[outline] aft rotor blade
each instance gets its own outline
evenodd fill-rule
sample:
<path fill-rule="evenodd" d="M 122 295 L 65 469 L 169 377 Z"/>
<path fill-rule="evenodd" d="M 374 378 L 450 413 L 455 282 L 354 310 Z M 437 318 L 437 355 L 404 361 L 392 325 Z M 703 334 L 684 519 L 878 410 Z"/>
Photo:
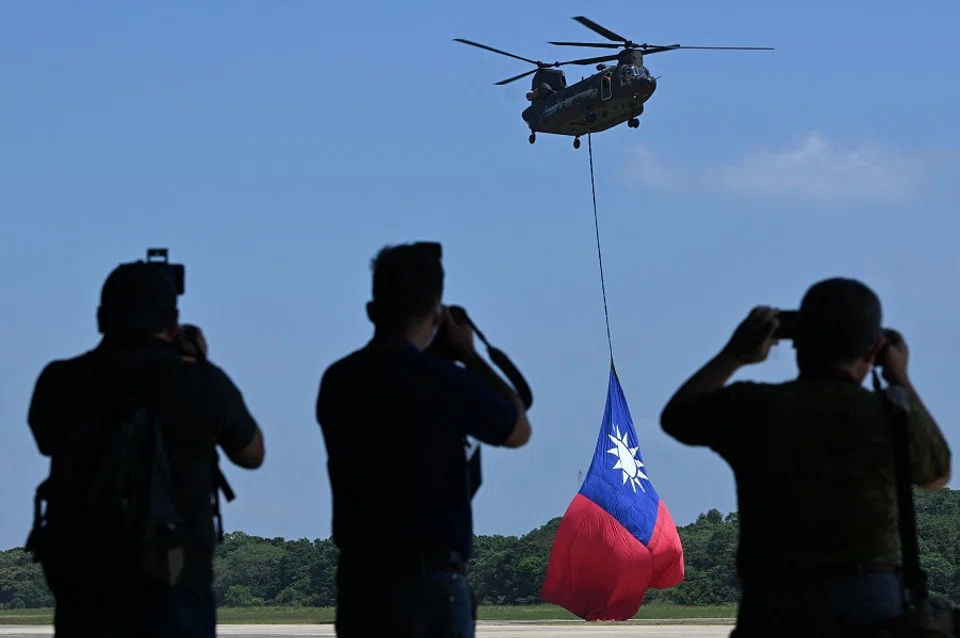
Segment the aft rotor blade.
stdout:
<path fill-rule="evenodd" d="M 530 63 L 542 67 L 543 63 L 520 56 L 504 51 L 485 45 L 471 41 L 459 38 L 453 40 L 459 42 L 483 49 L 509 57 Z"/>
<path fill-rule="evenodd" d="M 629 42 L 629 40 L 619 35 L 583 16 L 579 16 L 572 18 L 576 21 L 611 41 L 620 42 Z"/>
<path fill-rule="evenodd" d="M 580 65 L 588 65 L 616 60 L 618 59 L 618 55 L 607 55 L 609 56 L 604 56 L 561 62 L 561 65 L 569 64 Z"/>
<path fill-rule="evenodd" d="M 532 74 L 538 71 L 540 69 L 534 69 L 515 76 L 495 83 L 495 85 L 502 86 L 523 78 Z"/>
<path fill-rule="evenodd" d="M 695 46 L 675 45 L 671 45 L 667 47 L 656 47 L 662 50 L 690 49 L 695 50 L 774 50 L 774 47 L 750 47 L 706 46 Z M 661 51 L 643 51 L 647 54 Z"/>
<path fill-rule="evenodd" d="M 682 45 L 650 45 L 644 44 L 639 47 L 642 55 L 646 55 L 679 49 Z"/>
<path fill-rule="evenodd" d="M 583 47 L 602 48 L 617 49 L 623 45 L 611 43 L 595 43 L 573 42 L 556 42 L 550 41 L 549 44 L 561 46 L 572 46 Z"/>
<path fill-rule="evenodd" d="M 774 47 L 744 47 L 722 46 L 688 46 L 680 45 L 679 48 L 686 49 L 716 50 L 774 50 Z"/>

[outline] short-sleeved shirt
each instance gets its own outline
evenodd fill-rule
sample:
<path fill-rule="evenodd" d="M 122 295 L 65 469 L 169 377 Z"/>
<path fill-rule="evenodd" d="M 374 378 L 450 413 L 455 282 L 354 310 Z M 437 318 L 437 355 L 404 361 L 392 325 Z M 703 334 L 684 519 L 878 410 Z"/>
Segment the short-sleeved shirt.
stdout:
<path fill-rule="evenodd" d="M 848 378 L 801 379 L 781 384 L 740 382 L 669 406 L 661 418 L 664 431 L 682 443 L 710 447 L 728 462 L 736 477 L 741 535 L 737 561 L 741 577 L 746 580 L 778 573 L 804 573 L 843 565 L 899 565 L 900 555 L 893 449 L 884 399 Z M 939 429 L 916 404 L 910 409 L 910 453 L 914 485 L 928 485 L 949 472 L 951 452 Z"/>
<path fill-rule="evenodd" d="M 333 514 L 333 540 L 340 549 L 382 556 L 453 550 L 469 558 L 473 534 L 465 439 L 467 435 L 492 446 L 502 445 L 510 435 L 518 417 L 517 409 L 494 393 L 478 376 L 450 361 L 421 351 L 411 344 L 405 343 L 385 348 L 366 347 L 332 364 L 322 376 L 315 410 L 327 450 Z"/>
<path fill-rule="evenodd" d="M 215 530 L 211 497 L 215 485 L 213 471 L 218 460 L 217 445 L 230 455 L 250 445 L 259 428 L 245 405 L 241 392 L 221 368 L 207 361 L 187 361 L 169 344 L 159 340 L 150 340 L 133 345 L 113 346 L 107 342 L 75 358 L 53 361 L 46 366 L 37 380 L 29 409 L 28 422 L 41 454 L 50 456 L 67 443 L 69 431 L 90 416 L 144 406 L 153 410 L 163 431 L 172 468 L 176 506 L 187 524 L 188 534 L 182 583 L 185 587 L 199 589 L 209 587 L 213 580 L 212 564 L 215 541 Z"/>

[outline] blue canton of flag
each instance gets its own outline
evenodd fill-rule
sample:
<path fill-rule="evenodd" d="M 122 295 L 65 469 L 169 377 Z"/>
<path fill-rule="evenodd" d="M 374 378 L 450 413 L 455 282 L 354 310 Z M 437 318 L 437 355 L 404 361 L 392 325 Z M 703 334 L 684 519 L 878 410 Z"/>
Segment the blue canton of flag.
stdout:
<path fill-rule="evenodd" d="M 607 397 L 600 434 L 591 464 L 581 488 L 580 493 L 604 509 L 617 520 L 642 543 L 647 544 L 654 530 L 659 506 L 659 496 L 649 478 L 638 443 L 638 438 L 623 391 L 615 371 L 611 368 Z"/>

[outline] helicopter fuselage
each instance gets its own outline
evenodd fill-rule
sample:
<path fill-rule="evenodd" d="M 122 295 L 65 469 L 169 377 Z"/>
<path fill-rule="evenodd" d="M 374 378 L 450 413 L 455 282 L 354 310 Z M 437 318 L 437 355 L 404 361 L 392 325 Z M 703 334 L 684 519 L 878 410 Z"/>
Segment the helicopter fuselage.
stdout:
<path fill-rule="evenodd" d="M 567 87 L 558 88 L 541 83 L 535 76 L 530 94 L 532 103 L 521 115 L 533 133 L 541 133 L 578 137 L 589 132 L 594 133 L 603 131 L 638 117 L 643 112 L 645 102 L 656 92 L 657 82 L 642 64 L 621 64 L 607 68 Z"/>
<path fill-rule="evenodd" d="M 533 74 L 531 90 L 526 97 L 532 103 L 520 114 L 530 129 L 529 142 L 534 145 L 537 132 L 574 137 L 573 146 L 579 149 L 581 135 L 607 130 L 625 122 L 630 128 L 638 128 L 645 104 L 657 90 L 657 81 L 643 64 L 644 56 L 681 49 L 742 50 L 773 50 L 769 47 L 695 46 L 637 44 L 583 16 L 572 18 L 608 41 L 599 43 L 587 42 L 550 41 L 551 45 L 613 49 L 619 52 L 600 56 L 548 63 L 524 57 L 462 38 L 454 38 L 459 42 L 532 64 L 536 68 L 495 83 L 502 86 Z M 595 65 L 598 72 L 568 87 L 562 67 L 568 65 Z M 605 65 L 609 62 L 616 62 L 611 68 Z"/>

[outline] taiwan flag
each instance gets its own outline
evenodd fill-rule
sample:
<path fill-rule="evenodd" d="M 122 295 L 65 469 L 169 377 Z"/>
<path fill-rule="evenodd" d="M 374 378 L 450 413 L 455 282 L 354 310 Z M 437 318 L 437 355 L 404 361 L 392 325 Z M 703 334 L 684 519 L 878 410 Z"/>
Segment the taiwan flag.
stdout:
<path fill-rule="evenodd" d="M 541 599 L 559 605 L 585 620 L 628 620 L 636 615 L 648 588 L 668 588 L 678 585 L 684 578 L 684 559 L 679 535 L 668 509 L 655 490 L 640 451 L 636 433 L 625 398 L 614 368 L 611 364 L 606 404 L 599 437 L 590 467 L 579 492 L 570 504 L 561 522 L 553 545 Z"/>

